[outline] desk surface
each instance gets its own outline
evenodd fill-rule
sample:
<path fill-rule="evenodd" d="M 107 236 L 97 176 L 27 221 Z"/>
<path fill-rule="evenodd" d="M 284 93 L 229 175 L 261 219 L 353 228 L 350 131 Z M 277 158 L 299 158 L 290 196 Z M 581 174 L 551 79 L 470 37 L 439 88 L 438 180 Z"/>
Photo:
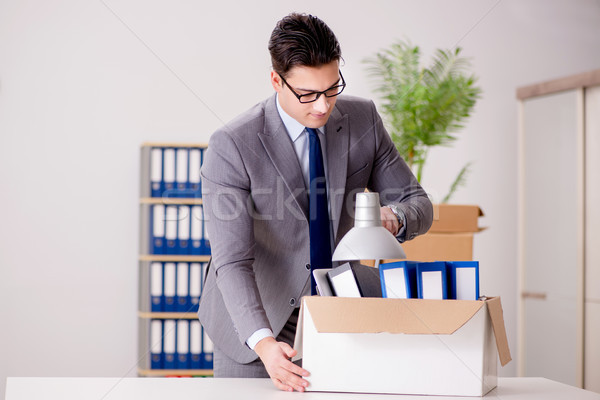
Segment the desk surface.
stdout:
<path fill-rule="evenodd" d="M 309 392 L 303 393 L 290 393 L 278 391 L 268 379 L 160 378 L 17 378 L 7 378 L 6 400 L 137 400 L 162 400 L 166 399 L 187 400 L 221 399 L 268 400 L 317 400 L 321 399 L 336 400 L 372 399 L 383 400 L 407 399 L 422 400 L 429 398 L 436 400 L 450 400 L 473 399 L 473 397 L 413 396 Z M 600 400 L 600 394 L 584 390 L 542 378 L 499 378 L 498 387 L 485 396 L 486 399 L 517 400 L 559 400 L 570 399 L 585 400 L 590 399 Z"/>

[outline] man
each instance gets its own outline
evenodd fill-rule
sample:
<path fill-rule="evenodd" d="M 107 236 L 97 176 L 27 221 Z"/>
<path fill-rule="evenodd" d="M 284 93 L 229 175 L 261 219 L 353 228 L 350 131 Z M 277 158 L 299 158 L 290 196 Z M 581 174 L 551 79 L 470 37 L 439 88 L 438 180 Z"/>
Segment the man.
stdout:
<path fill-rule="evenodd" d="M 432 206 L 427 196 L 395 149 L 372 102 L 354 97 L 338 96 L 346 85 L 339 67 L 341 52 L 336 36 L 322 20 L 310 15 L 291 14 L 278 22 L 270 38 L 269 46 L 272 62 L 271 83 L 276 93 L 212 134 L 202 169 L 203 199 L 213 257 L 201 298 L 199 318 L 214 343 L 214 372 L 216 377 L 270 377 L 279 390 L 302 391 L 309 383 L 303 378 L 310 373 L 289 360 L 296 353 L 292 348 L 301 296 L 311 294 L 311 269 L 331 264 L 331 250 L 353 226 L 353 202 L 356 193 L 368 189 L 379 193 L 384 206 L 380 209 L 384 226 L 402 241 L 426 232 L 432 222 Z"/>

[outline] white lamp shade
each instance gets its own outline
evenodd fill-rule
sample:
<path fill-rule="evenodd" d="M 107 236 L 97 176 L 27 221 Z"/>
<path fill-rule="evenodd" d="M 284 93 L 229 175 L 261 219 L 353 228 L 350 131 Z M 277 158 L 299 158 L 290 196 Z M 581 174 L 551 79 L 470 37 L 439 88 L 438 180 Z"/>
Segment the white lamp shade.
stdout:
<path fill-rule="evenodd" d="M 333 261 L 371 259 L 405 259 L 406 255 L 400 244 L 394 236 L 386 229 L 382 226 L 377 227 L 354 227 L 344 236 L 336 248 L 332 258 Z"/>
<path fill-rule="evenodd" d="M 397 239 L 386 229 L 382 225 L 380 214 L 379 194 L 375 192 L 369 192 L 365 193 L 358 193 L 356 197 L 355 218 L 355 225 L 342 239 L 334 251 L 332 258 L 333 261 L 372 259 L 378 260 L 385 259 L 405 259 L 406 255 Z"/>

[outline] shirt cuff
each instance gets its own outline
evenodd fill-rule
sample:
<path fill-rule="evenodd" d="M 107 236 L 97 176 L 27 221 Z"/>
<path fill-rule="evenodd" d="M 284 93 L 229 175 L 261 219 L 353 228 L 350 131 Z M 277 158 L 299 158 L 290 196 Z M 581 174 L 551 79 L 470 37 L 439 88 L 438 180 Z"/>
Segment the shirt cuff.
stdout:
<path fill-rule="evenodd" d="M 274 337 L 273 332 L 268 328 L 263 328 L 256 331 L 247 339 L 246 343 L 250 349 L 254 350 L 254 348 L 258 343 L 258 342 L 267 337 Z"/>

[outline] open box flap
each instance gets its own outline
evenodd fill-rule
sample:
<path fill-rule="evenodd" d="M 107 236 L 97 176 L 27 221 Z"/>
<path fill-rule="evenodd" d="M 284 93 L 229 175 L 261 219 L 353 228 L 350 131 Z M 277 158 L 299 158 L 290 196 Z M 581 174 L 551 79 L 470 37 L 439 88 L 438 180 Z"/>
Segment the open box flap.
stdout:
<path fill-rule="evenodd" d="M 397 299 L 371 298 L 350 298 L 313 296 L 304 298 L 303 305 L 309 309 L 317 331 L 324 333 L 378 333 L 383 332 L 413 334 L 451 334 L 462 326 L 483 306 L 484 302 L 451 300 Z"/>
<path fill-rule="evenodd" d="M 302 342 L 304 310 L 308 309 L 317 331 L 323 333 L 378 333 L 382 332 L 410 334 L 452 334 L 468 321 L 486 304 L 492 323 L 501 365 L 506 365 L 511 359 L 504 323 L 501 302 L 499 297 L 490 298 L 485 301 L 407 299 L 363 298 L 347 298 L 312 296 L 303 298 L 300 311 L 294 347 L 298 353 L 294 359 L 302 358 Z"/>
<path fill-rule="evenodd" d="M 512 360 L 507 338 L 503 316 L 503 309 L 502 309 L 500 297 L 494 297 L 486 301 L 491 319 L 500 361 L 502 366 L 504 366 Z"/>

